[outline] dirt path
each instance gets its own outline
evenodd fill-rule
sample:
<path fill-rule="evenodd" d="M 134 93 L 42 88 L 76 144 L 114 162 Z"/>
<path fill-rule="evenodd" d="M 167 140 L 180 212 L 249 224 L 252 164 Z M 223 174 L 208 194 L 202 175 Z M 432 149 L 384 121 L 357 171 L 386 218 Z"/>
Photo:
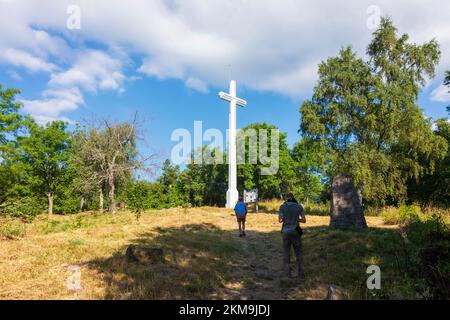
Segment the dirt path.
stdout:
<path fill-rule="evenodd" d="M 280 286 L 281 267 L 282 257 L 281 247 L 275 247 L 274 243 L 267 236 L 260 233 L 256 233 L 249 231 L 247 237 L 243 241 L 243 245 L 245 254 L 248 258 L 247 263 L 248 276 L 252 278 L 254 286 L 252 288 L 244 289 L 243 294 L 249 299 L 259 299 L 263 300 L 274 299 L 282 299 L 282 294 Z"/>
<path fill-rule="evenodd" d="M 280 283 L 282 255 L 281 247 L 277 247 L 268 235 L 255 231 L 247 230 L 247 237 L 238 239 L 242 248 L 241 262 L 236 271 L 232 273 L 232 278 L 224 288 L 214 293 L 212 297 L 224 299 L 259 300 L 283 299 L 282 289 L 280 287 Z"/>

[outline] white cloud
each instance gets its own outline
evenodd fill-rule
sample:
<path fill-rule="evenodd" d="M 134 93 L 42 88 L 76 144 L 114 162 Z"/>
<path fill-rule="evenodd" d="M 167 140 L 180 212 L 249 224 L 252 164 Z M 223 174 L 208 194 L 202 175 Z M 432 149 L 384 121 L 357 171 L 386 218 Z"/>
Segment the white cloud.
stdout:
<path fill-rule="evenodd" d="M 33 117 L 38 124 L 43 125 L 44 125 L 50 122 L 57 121 L 62 121 L 73 124 L 72 123 L 74 122 L 72 120 L 66 117 L 61 117 L 63 116 L 56 117 L 41 115 L 33 115 Z"/>
<path fill-rule="evenodd" d="M 54 72 L 57 68 L 53 63 L 49 63 L 38 57 L 34 56 L 27 52 L 21 50 L 17 50 L 12 48 L 8 48 L 0 52 L 0 60 L 4 62 L 12 65 L 18 67 L 22 67 L 32 72 Z"/>
<path fill-rule="evenodd" d="M 450 88 L 442 84 L 432 91 L 430 98 L 432 101 L 443 102 L 449 102 L 450 100 Z"/>
<path fill-rule="evenodd" d="M 401 33 L 409 33 L 411 41 L 420 43 L 435 38 L 441 43 L 442 58 L 438 73 L 450 68 L 450 2 L 446 0 L 400 0 L 396 1 L 378 0 L 319 1 L 271 0 L 188 0 L 117 1 L 98 0 L 24 1 L 0 1 L 0 12 L 8 12 L 0 21 L 0 47 L 24 50 L 45 61 L 51 61 L 61 67 L 59 71 L 53 71 L 50 86 L 68 88 L 74 86 L 92 93 L 101 90 L 123 91 L 123 84 L 126 79 L 122 56 L 132 56 L 143 62 L 138 68 L 140 73 L 161 79 L 174 78 L 184 82 L 186 86 L 205 92 L 213 86 L 226 87 L 230 77 L 235 78 L 239 85 L 258 90 L 266 90 L 296 97 L 309 97 L 317 77 L 317 64 L 331 55 L 335 55 L 342 46 L 351 45 L 362 56 L 373 32 L 367 28 L 367 8 L 375 3 L 379 7 L 382 15 L 390 15 Z M 67 30 L 66 25 L 66 7 L 75 3 L 81 7 L 82 30 Z M 102 48 L 106 57 L 102 57 L 100 53 L 85 55 L 89 50 L 68 50 L 68 42 L 73 47 L 85 47 L 87 43 L 96 43 L 96 53 Z M 113 47 L 124 50 L 119 59 L 117 53 L 109 51 Z M 436 79 L 431 85 L 438 86 Z"/>
<path fill-rule="evenodd" d="M 209 91 L 207 85 L 201 80 L 196 78 L 190 77 L 185 81 L 186 88 L 187 87 L 196 90 L 203 93 L 208 93 Z"/>
<path fill-rule="evenodd" d="M 10 78 L 17 81 L 22 81 L 23 79 L 19 73 L 17 71 L 13 70 L 8 70 L 7 72 Z"/>
<path fill-rule="evenodd" d="M 24 110 L 29 113 L 36 119 L 44 120 L 47 119 L 52 119 L 54 120 L 59 119 L 67 121 L 66 117 L 61 116 L 61 113 L 73 111 L 77 109 L 79 105 L 85 104 L 84 103 L 83 97 L 79 89 L 75 88 L 70 89 L 48 89 L 42 93 L 42 99 L 30 100 L 22 99 L 21 101 L 24 106 Z"/>
<path fill-rule="evenodd" d="M 71 53 L 77 58 L 66 71 L 56 71 L 52 72 L 48 83 L 48 87 L 42 94 L 42 98 L 33 100 L 22 100 L 24 106 L 24 110 L 30 113 L 37 121 L 42 123 L 52 119 L 69 120 L 63 114 L 76 110 L 80 105 L 84 104 L 84 100 L 82 90 L 95 94 L 99 91 L 111 90 L 120 93 L 124 91 L 124 83 L 126 76 L 122 73 L 123 63 L 119 58 L 113 58 L 108 54 L 99 50 L 85 49 L 80 50 L 75 50 Z"/>
<path fill-rule="evenodd" d="M 65 71 L 53 74 L 49 83 L 51 86 L 62 87 L 71 87 L 78 86 L 89 92 L 96 93 L 99 89 L 104 90 L 112 90 L 123 91 L 123 83 L 126 77 L 121 71 L 123 67 L 122 62 L 118 59 L 113 58 L 107 54 L 97 50 L 82 50 L 78 55 L 77 60 L 72 67 Z"/>

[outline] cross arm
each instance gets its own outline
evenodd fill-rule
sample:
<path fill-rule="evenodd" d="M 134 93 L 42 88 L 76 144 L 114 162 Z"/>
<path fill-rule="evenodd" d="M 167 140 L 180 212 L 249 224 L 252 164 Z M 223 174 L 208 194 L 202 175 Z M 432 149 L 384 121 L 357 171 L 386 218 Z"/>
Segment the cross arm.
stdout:
<path fill-rule="evenodd" d="M 219 95 L 220 98 L 229 102 L 233 101 L 234 99 L 236 102 L 236 104 L 242 107 L 245 107 L 247 103 L 245 100 L 235 97 L 234 97 L 229 94 L 224 92 L 220 92 Z"/>

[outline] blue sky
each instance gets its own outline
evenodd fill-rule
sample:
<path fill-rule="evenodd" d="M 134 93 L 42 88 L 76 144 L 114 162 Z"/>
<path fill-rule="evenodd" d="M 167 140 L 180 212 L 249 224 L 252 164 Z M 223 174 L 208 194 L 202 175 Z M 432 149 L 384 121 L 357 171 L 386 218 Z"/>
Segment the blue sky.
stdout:
<path fill-rule="evenodd" d="M 25 110 L 42 123 L 49 120 L 60 119 L 76 122 L 94 115 L 120 120 L 130 119 L 136 110 L 145 122 L 147 149 L 159 153 L 162 158 L 169 157 L 171 148 L 175 143 L 170 140 L 171 132 L 179 127 L 193 131 L 194 120 L 203 120 L 203 129 L 216 128 L 226 131 L 228 123 L 228 106 L 216 96 L 218 92 L 227 90 L 229 77 L 236 78 L 238 85 L 238 96 L 248 101 L 248 107 L 238 109 L 237 125 L 242 127 L 254 122 L 266 122 L 277 125 L 283 132 L 287 132 L 290 146 L 297 141 L 300 118 L 298 110 L 303 100 L 309 99 L 316 79 L 317 64 L 331 55 L 335 55 L 342 46 L 351 45 L 362 56 L 379 15 L 390 15 L 401 32 L 409 33 L 413 42 L 423 42 L 435 38 L 441 43 L 442 57 L 435 79 L 429 81 L 421 94 L 419 102 L 427 115 L 435 119 L 448 116 L 444 106 L 450 104 L 450 96 L 441 85 L 444 71 L 450 69 L 450 3 L 444 0 L 422 1 L 262 1 L 222 0 L 212 1 L 190 0 L 115 1 L 113 5 L 107 1 L 60 1 L 34 0 L 28 1 L 0 0 L 0 83 L 8 87 L 21 88 Z M 80 29 L 69 29 L 67 23 L 77 12 L 69 9 L 74 3 L 79 10 Z"/>

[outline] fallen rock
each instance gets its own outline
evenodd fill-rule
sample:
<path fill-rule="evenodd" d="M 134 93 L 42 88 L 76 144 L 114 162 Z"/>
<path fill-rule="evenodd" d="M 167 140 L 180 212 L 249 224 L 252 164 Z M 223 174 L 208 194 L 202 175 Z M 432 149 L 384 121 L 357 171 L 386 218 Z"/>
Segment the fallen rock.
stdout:
<path fill-rule="evenodd" d="M 159 248 L 154 248 L 139 246 L 130 245 L 126 251 L 126 258 L 128 262 L 138 262 L 142 264 L 151 264 L 162 263 L 164 260 L 164 254 L 163 249 Z"/>
<path fill-rule="evenodd" d="M 328 288 L 328 292 L 327 295 L 326 300 L 345 300 L 346 298 L 346 293 L 344 289 L 338 286 L 332 285 L 331 284 Z"/>

